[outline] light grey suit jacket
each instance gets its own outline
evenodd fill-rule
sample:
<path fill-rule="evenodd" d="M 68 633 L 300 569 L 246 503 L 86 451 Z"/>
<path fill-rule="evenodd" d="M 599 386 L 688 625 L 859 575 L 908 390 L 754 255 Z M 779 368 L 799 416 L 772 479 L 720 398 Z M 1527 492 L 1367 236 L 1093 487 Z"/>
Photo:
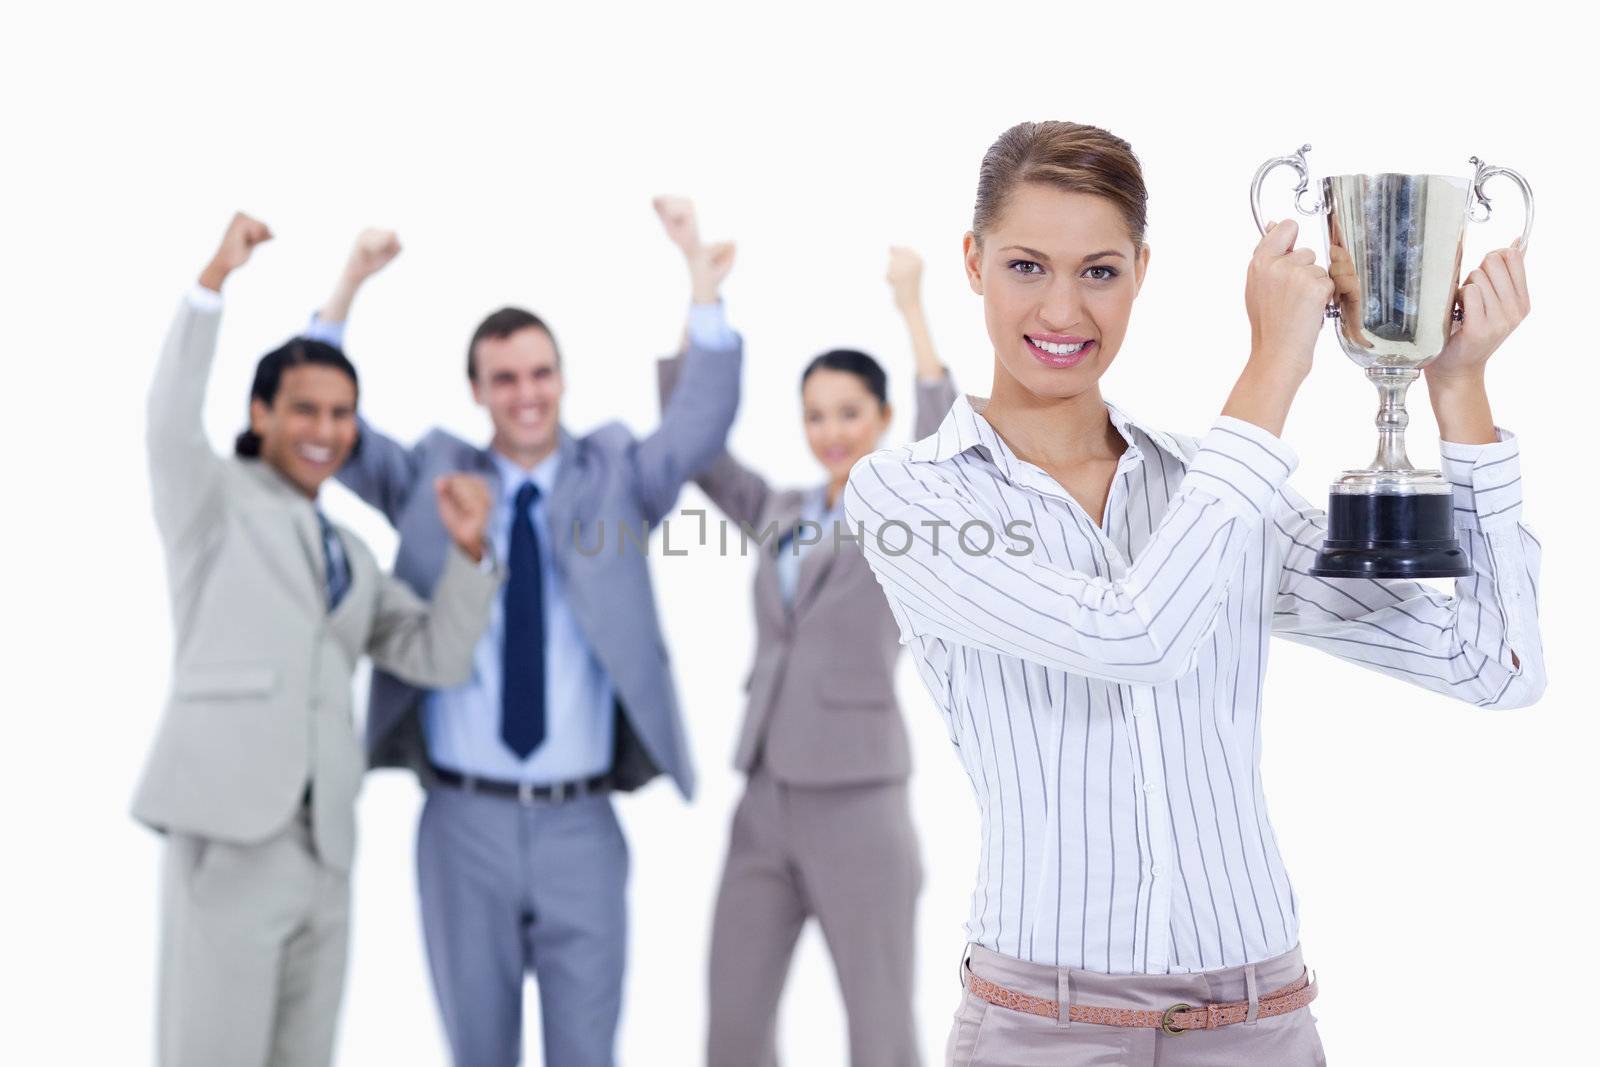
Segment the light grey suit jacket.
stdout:
<path fill-rule="evenodd" d="M 723 448 L 738 405 L 742 343 L 728 350 L 688 350 L 682 389 L 651 434 L 638 439 L 620 422 L 607 423 L 580 437 L 558 427 L 559 470 L 546 505 L 555 563 L 581 631 L 613 683 L 616 745 L 612 771 L 618 789 L 632 790 L 665 771 L 687 799 L 693 792 L 694 772 L 680 713 L 667 647 L 660 627 L 646 554 L 639 546 L 675 504 L 683 483 Z M 401 536 L 394 574 L 424 596 L 438 580 L 447 542 L 430 486 L 434 476 L 451 471 L 478 472 L 498 487 L 498 470 L 487 450 L 435 429 L 409 448 L 363 423 L 360 447 L 337 477 L 386 516 Z M 411 767 L 427 785 L 431 779 L 418 712 L 424 690 L 387 671 L 374 671 L 367 725 L 367 749 L 372 765 Z M 622 527 L 632 531 L 625 545 L 620 542 Z"/>
<path fill-rule="evenodd" d="M 745 681 L 747 705 L 735 759 L 736 768 L 748 774 L 759 762 L 776 778 L 797 786 L 828 786 L 904 779 L 910 772 L 909 744 L 894 690 L 894 670 L 900 647 L 898 628 L 880 586 L 855 542 L 836 543 L 831 528 L 801 557 L 792 607 L 783 602 L 774 550 L 783 533 L 798 525 L 806 497 L 816 489 L 773 489 L 764 478 L 724 451 L 694 479 L 730 521 L 747 523 L 756 535 L 773 525 L 773 534 L 760 542 L 753 592 L 757 634 L 754 662 Z M 939 382 L 917 382 L 914 435 L 919 438 L 935 432 L 957 395 L 949 372 Z M 658 384 L 664 404 L 674 394 L 680 368 L 677 356 L 658 361 Z"/>
<path fill-rule="evenodd" d="M 351 567 L 351 587 L 332 614 L 326 608 L 322 541 L 312 502 L 264 461 L 219 457 L 205 440 L 202 411 L 221 312 L 197 309 L 186 299 L 169 331 L 148 400 L 147 444 L 155 516 L 166 558 L 175 650 L 171 695 L 134 801 L 134 816 L 152 827 L 243 843 L 262 841 L 286 826 L 312 784 L 313 823 L 319 855 L 332 866 L 348 870 L 354 847 L 354 802 L 365 765 L 351 719 L 351 676 L 363 651 L 377 663 L 423 684 L 452 685 L 468 677 L 473 646 L 486 623 L 504 568 L 483 569 L 454 549 L 430 608 L 403 584 L 385 575 L 366 546 L 349 529 L 338 530 Z"/>

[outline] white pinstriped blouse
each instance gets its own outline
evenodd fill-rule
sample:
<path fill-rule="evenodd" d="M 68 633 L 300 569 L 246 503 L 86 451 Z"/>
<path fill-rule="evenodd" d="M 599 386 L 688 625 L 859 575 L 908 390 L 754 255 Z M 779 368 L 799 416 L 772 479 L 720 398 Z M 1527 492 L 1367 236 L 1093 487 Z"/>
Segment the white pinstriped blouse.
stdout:
<path fill-rule="evenodd" d="M 966 931 L 971 942 L 1037 963 L 1116 973 L 1187 972 L 1255 962 L 1283 953 L 1297 943 L 1297 903 L 1269 824 L 1259 775 L 1262 693 L 1269 633 L 1275 633 L 1483 708 L 1533 703 L 1545 685 L 1536 603 L 1540 544 L 1522 524 L 1518 445 L 1503 429 L 1496 444 L 1472 446 L 1440 442 L 1445 474 L 1456 486 L 1456 526 L 1473 568 L 1448 597 L 1417 581 L 1317 578 L 1307 572 L 1324 535 L 1324 516 L 1285 484 L 1297 457 L 1281 439 L 1250 423 L 1222 416 L 1201 441 L 1144 427 L 1108 403 L 1110 418 L 1126 441 L 1100 527 L 1043 469 L 1016 457 L 967 396 L 961 396 L 933 437 L 868 455 L 853 468 L 844 507 L 976 791 L 982 819 L 981 862 Z"/>

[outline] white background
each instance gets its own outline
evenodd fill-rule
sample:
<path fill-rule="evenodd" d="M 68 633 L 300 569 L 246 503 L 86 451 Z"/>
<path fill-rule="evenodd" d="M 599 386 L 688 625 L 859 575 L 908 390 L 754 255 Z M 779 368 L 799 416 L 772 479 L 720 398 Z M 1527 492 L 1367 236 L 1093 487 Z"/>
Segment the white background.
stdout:
<path fill-rule="evenodd" d="M 909 431 L 911 356 L 881 275 L 891 241 L 927 256 L 926 302 L 940 352 L 968 391 L 987 395 L 993 356 L 958 260 L 981 152 L 1004 127 L 1029 117 L 1092 121 L 1132 141 L 1150 182 L 1152 266 L 1106 394 L 1158 426 L 1200 433 L 1221 405 L 1247 348 L 1241 277 L 1254 240 L 1245 189 L 1257 163 L 1311 140 L 1314 174 L 1374 169 L 1469 174 L 1469 154 L 1523 170 L 1540 198 L 1529 262 L 1535 312 L 1491 364 L 1494 413 L 1521 436 L 1529 524 L 1546 546 L 1541 610 L 1552 684 L 1537 709 L 1487 714 L 1280 642 L 1271 665 L 1265 777 L 1283 852 L 1302 899 L 1303 945 L 1326 990 L 1315 1009 L 1333 1063 L 1563 1063 L 1587 1043 L 1592 968 L 1593 654 L 1582 602 L 1593 598 L 1594 186 L 1591 42 L 1542 5 L 1443 5 L 1427 16 L 1367 5 L 971 7 L 955 18 L 921 5 L 556 6 L 226 5 L 32 5 L 0 31 L 6 481 L 5 834 L 0 1061 L 35 1064 L 144 1063 L 151 1045 L 159 841 L 125 814 L 165 687 L 169 647 L 162 565 L 149 514 L 141 444 L 144 392 L 167 319 L 236 208 L 268 220 L 279 236 L 232 282 L 206 419 L 220 448 L 238 428 L 254 358 L 302 325 L 364 224 L 397 227 L 407 250 L 359 299 L 349 336 L 368 414 L 404 438 L 437 424 L 485 438 L 462 375 L 464 342 L 483 313 L 511 301 L 550 319 L 567 355 L 569 429 L 620 417 L 642 432 L 655 418 L 653 358 L 677 338 L 688 288 L 648 203 L 658 191 L 694 195 L 707 237 L 740 242 L 726 304 L 747 342 L 744 400 L 732 447 L 782 483 L 819 479 L 800 432 L 796 382 L 805 359 L 828 346 L 859 345 L 884 359 L 901 414 L 887 444 Z M 692 1064 L 701 1056 L 709 911 L 739 780 L 729 766 L 751 638 L 748 559 L 656 558 L 657 586 L 703 785 L 688 807 L 661 781 L 619 803 L 633 848 L 632 933 L 620 1057 L 629 1064 Z M 352 953 L 338 1062 L 435 1065 L 444 1059 L 418 932 L 411 853 L 419 791 L 405 775 L 379 774 L 364 791 Z M 975 804 L 929 701 L 904 658 L 899 688 L 916 747 L 915 814 L 926 851 L 916 994 L 924 1058 L 940 1062 L 977 851 Z M 1374 393 L 1327 336 L 1285 434 L 1302 458 L 1293 484 L 1315 500 L 1333 473 L 1370 455 Z M 804 938 L 782 1008 L 781 1043 L 789 1064 L 844 1064 L 843 1012 L 815 931 Z M 1501 184 L 1496 221 L 1468 232 L 1470 262 L 1517 233 L 1516 189 Z M 326 505 L 388 558 L 393 536 L 351 496 L 330 489 Z M 1421 388 L 1411 394 L 1413 458 L 1436 462 L 1431 414 Z M 1286 174 L 1268 187 L 1269 215 L 1289 213 Z M 540 1063 L 533 1011 L 528 1061 Z"/>

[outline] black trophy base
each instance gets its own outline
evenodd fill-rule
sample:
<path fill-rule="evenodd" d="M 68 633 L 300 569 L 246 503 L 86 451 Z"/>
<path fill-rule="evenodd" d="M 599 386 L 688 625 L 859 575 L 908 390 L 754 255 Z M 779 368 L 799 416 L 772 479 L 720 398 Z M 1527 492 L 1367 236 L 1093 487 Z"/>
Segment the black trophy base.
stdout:
<path fill-rule="evenodd" d="M 1329 493 L 1328 535 L 1309 573 L 1323 577 L 1360 578 L 1413 578 L 1458 577 L 1472 573 L 1466 557 L 1454 534 L 1453 514 L 1454 498 L 1451 494 Z"/>

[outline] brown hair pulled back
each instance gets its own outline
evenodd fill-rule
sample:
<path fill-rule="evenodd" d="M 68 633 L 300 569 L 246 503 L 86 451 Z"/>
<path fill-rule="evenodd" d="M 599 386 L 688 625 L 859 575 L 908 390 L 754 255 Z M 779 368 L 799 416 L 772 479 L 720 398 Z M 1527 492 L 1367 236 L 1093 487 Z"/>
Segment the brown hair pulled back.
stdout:
<path fill-rule="evenodd" d="M 1136 249 L 1142 248 L 1145 240 L 1147 193 L 1139 161 L 1128 143 L 1105 130 L 1089 125 L 1055 120 L 1020 123 L 1003 132 L 986 152 L 981 165 L 972 228 L 979 244 L 1001 216 L 1016 185 L 1035 181 L 1058 189 L 1099 195 L 1113 202 L 1121 212 Z"/>

